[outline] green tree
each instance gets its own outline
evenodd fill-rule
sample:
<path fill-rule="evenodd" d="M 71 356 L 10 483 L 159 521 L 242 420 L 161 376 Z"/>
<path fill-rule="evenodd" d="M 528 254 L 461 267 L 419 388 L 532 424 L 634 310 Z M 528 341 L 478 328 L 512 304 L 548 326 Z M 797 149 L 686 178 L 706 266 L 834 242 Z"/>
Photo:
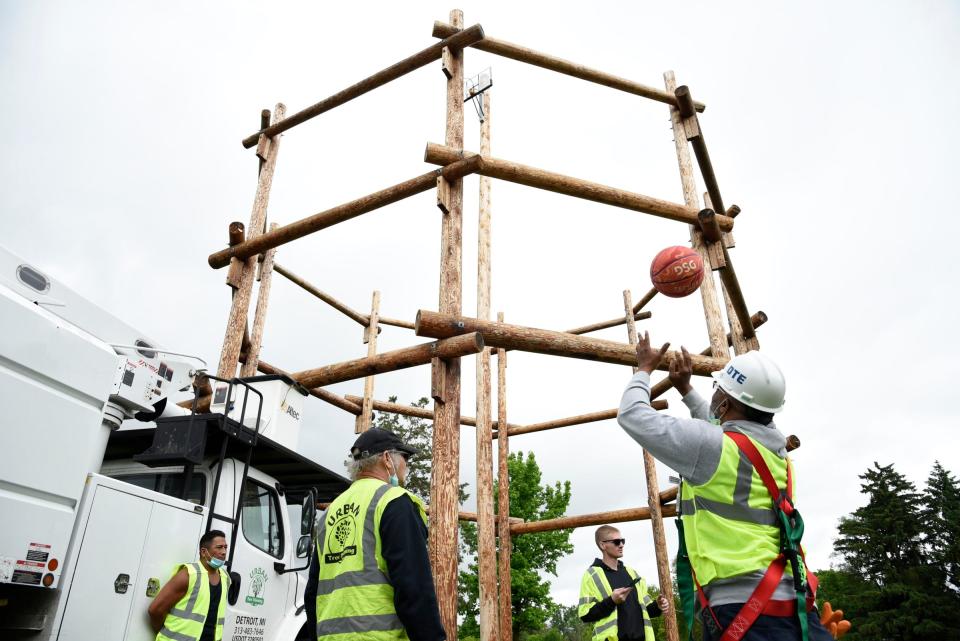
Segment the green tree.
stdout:
<path fill-rule="evenodd" d="M 543 571 L 556 576 L 557 561 L 574 550 L 569 540 L 572 529 L 525 534 L 512 538 L 511 565 L 511 593 L 514 639 L 521 639 L 521 633 L 541 632 L 547 620 L 556 613 L 559 606 L 549 597 L 550 583 L 543 578 Z M 533 453 L 516 452 L 510 455 L 508 460 L 510 515 L 532 521 L 556 518 L 564 515 L 569 504 L 571 493 L 569 481 L 542 484 L 542 473 Z M 477 536 L 475 524 L 464 523 L 461 528 L 463 536 L 462 558 L 468 558 L 466 569 L 459 573 L 459 600 L 460 614 L 464 616 L 461 632 L 463 636 L 478 635 L 478 605 L 479 589 L 477 573 Z M 499 486 L 495 483 L 495 495 Z"/>
<path fill-rule="evenodd" d="M 936 461 L 928 479 L 924 493 L 925 503 L 922 513 L 926 534 L 926 540 L 931 562 L 942 570 L 948 589 L 960 595 L 960 486 L 955 478 Z"/>

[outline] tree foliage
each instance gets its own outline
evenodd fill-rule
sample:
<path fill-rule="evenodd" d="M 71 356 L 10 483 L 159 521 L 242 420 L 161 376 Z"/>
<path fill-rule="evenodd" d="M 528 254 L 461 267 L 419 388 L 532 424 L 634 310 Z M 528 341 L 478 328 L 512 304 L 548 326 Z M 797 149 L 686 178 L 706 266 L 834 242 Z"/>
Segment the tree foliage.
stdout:
<path fill-rule="evenodd" d="M 569 541 L 571 529 L 520 535 L 511 539 L 511 590 L 514 639 L 521 639 L 521 633 L 541 632 L 547 620 L 557 615 L 558 607 L 550 596 L 550 583 L 543 578 L 544 572 L 557 576 L 557 561 L 574 550 Z M 508 460 L 510 515 L 532 521 L 556 518 L 564 515 L 569 504 L 571 493 L 569 481 L 542 484 L 542 473 L 533 453 L 516 452 L 510 455 Z M 461 636 L 478 635 L 478 607 L 479 589 L 477 573 L 477 533 L 474 524 L 464 523 L 462 527 L 463 539 L 462 558 L 468 558 L 466 568 L 459 575 L 459 600 L 460 614 L 464 616 Z M 495 496 L 499 484 L 495 483 Z"/>

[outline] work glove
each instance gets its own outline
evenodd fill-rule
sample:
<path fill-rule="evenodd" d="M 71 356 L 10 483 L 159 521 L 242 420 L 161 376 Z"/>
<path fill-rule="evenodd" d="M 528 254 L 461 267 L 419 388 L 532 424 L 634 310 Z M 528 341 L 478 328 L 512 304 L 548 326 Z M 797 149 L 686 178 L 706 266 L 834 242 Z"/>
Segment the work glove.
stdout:
<path fill-rule="evenodd" d="M 833 610 L 830 602 L 824 602 L 821 609 L 821 622 L 834 639 L 840 639 L 844 634 L 850 630 L 852 624 L 847 620 L 843 619 L 843 610 Z"/>

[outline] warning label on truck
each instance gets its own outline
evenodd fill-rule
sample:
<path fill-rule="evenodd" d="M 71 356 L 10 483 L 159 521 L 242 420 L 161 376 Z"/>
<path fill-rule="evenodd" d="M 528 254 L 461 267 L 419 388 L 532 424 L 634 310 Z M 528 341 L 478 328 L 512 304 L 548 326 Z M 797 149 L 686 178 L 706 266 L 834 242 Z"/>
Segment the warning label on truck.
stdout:
<path fill-rule="evenodd" d="M 45 565 L 40 562 L 17 560 L 13 571 L 11 581 L 12 583 L 28 585 L 40 585 Z"/>
<path fill-rule="evenodd" d="M 51 549 L 51 546 L 47 544 L 35 543 L 30 543 L 26 555 L 26 560 L 35 562 L 46 563 L 49 557 Z"/>

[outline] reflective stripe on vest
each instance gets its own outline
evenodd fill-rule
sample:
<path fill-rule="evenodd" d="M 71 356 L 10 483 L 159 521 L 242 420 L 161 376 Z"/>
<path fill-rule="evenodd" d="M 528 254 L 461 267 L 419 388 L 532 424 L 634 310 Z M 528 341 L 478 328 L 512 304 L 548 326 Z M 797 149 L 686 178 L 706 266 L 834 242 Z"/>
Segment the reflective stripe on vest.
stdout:
<path fill-rule="evenodd" d="M 323 514 L 317 537 L 318 555 L 320 563 L 317 590 L 317 637 L 340 635 L 337 640 L 364 639 L 406 639 L 407 635 L 395 610 L 393 589 L 386 573 L 386 561 L 382 558 L 379 525 L 383 511 L 391 501 L 404 495 L 411 497 L 425 522 L 424 507 L 419 499 L 402 488 L 393 487 L 376 479 L 361 479 L 353 483 L 349 489 L 334 500 Z"/>
<path fill-rule="evenodd" d="M 172 577 L 182 568 L 186 569 L 188 576 L 188 585 L 186 593 L 169 612 L 165 618 L 163 627 L 156 637 L 156 641 L 196 641 L 202 633 L 210 605 L 210 591 L 208 574 L 199 562 L 179 565 L 174 571 Z M 229 581 L 229 577 L 222 567 L 219 571 L 221 589 L 215 631 L 215 641 L 221 641 Z"/>
<path fill-rule="evenodd" d="M 718 467 L 712 478 L 702 485 L 694 486 L 684 480 L 681 485 L 680 510 L 684 526 L 684 537 L 691 565 L 700 585 L 706 586 L 712 581 L 765 570 L 779 552 L 779 529 L 768 491 L 748 458 L 729 437 L 724 437 Z M 779 485 L 785 486 L 788 459 L 784 459 L 759 444 L 758 449 Z"/>
<path fill-rule="evenodd" d="M 580 596 L 578 607 L 578 616 L 582 617 L 586 615 L 595 604 L 610 596 L 612 591 L 603 570 L 596 566 L 591 566 L 582 578 Z M 653 626 L 645 606 L 652 601 L 647 593 L 645 581 L 641 580 L 634 585 L 635 590 L 629 594 L 627 598 L 636 597 L 643 617 L 645 641 L 654 641 Z M 617 617 L 616 607 L 610 615 L 593 623 L 594 627 L 592 637 L 593 641 L 600 641 L 618 638 Z M 625 566 L 628 575 L 634 580 L 638 578 L 638 574 L 630 567 Z"/>

